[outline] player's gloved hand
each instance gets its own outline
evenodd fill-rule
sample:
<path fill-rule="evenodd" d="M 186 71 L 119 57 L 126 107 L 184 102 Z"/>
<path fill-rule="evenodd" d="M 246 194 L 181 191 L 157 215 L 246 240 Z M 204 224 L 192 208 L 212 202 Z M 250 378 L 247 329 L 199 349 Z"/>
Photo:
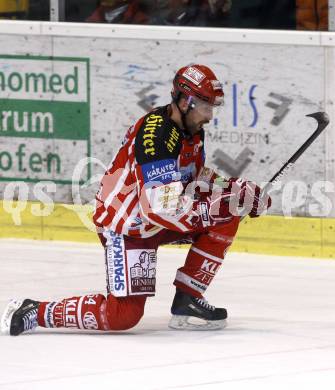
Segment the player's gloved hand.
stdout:
<path fill-rule="evenodd" d="M 226 194 L 217 192 L 215 193 L 211 193 L 210 197 L 207 195 L 201 196 L 195 204 L 193 211 L 198 217 L 197 223 L 199 227 L 203 227 L 214 226 L 218 224 L 226 223 L 232 220 L 233 216 L 229 209 L 229 204 L 230 194 Z"/>
<path fill-rule="evenodd" d="M 227 223 L 235 216 L 241 216 L 250 215 L 250 217 L 257 217 L 264 213 L 271 205 L 271 199 L 256 183 L 238 178 L 231 178 L 229 179 L 221 177 L 209 168 L 203 168 L 198 177 L 193 190 L 193 194 L 195 202 L 195 207 L 193 207 L 192 213 L 197 215 L 198 219 L 193 219 L 193 223 L 203 227 L 208 226 L 213 226 L 220 223 Z"/>
<path fill-rule="evenodd" d="M 220 223 L 226 223 L 232 220 L 233 216 L 229 209 L 229 202 L 231 194 L 222 190 L 223 189 L 218 187 L 219 191 L 213 191 L 214 180 L 218 175 L 213 175 L 207 167 L 205 170 L 206 175 L 212 175 L 209 177 L 205 177 L 204 174 L 195 182 L 193 187 L 189 187 L 187 193 L 189 197 L 193 199 L 193 207 L 190 215 L 190 219 L 194 228 L 204 228 L 210 226 L 214 226 Z"/>
<path fill-rule="evenodd" d="M 229 207 L 230 212 L 234 215 L 239 215 L 241 216 L 248 215 L 253 218 L 261 215 L 270 207 L 272 202 L 270 196 L 259 187 L 256 183 L 238 178 L 230 178 L 229 180 L 220 183 L 222 187 L 223 193 L 227 195 L 230 194 Z"/>

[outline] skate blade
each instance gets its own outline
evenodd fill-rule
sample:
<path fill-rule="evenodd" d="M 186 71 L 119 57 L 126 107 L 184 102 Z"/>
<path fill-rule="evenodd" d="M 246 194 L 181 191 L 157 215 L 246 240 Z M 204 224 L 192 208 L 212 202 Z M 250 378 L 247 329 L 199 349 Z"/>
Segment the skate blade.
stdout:
<path fill-rule="evenodd" d="M 5 310 L 1 318 L 1 326 L 0 324 L 1 333 L 8 335 L 10 334 L 10 330 L 11 320 L 13 315 L 18 308 L 22 305 L 22 301 L 17 300 L 13 300 L 9 302 L 9 303 L 5 309 Z"/>
<path fill-rule="evenodd" d="M 227 326 L 227 322 L 225 319 L 221 320 L 211 321 L 207 321 L 196 317 L 173 315 L 170 321 L 168 326 L 173 329 L 178 330 L 194 330 L 199 331 L 218 330 L 222 329 Z"/>

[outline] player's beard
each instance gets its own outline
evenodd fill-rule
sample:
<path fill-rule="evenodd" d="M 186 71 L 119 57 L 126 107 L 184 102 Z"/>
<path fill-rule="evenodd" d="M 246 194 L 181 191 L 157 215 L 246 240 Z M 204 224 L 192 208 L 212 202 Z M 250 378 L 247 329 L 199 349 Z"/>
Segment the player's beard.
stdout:
<path fill-rule="evenodd" d="M 192 135 L 194 135 L 198 133 L 202 130 L 204 125 L 209 123 L 209 121 L 201 121 L 195 122 L 186 117 L 186 124 L 188 132 Z"/>

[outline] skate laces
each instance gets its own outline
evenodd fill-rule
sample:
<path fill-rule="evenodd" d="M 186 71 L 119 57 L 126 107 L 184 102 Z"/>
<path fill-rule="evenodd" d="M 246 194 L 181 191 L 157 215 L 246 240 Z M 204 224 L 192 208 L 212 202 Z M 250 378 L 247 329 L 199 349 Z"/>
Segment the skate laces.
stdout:
<path fill-rule="evenodd" d="M 33 309 L 28 311 L 23 317 L 24 331 L 32 330 L 36 328 L 38 324 L 37 319 L 37 317 L 38 309 L 36 308 Z"/>
<path fill-rule="evenodd" d="M 196 302 L 206 309 L 213 311 L 215 311 L 215 306 L 209 304 L 207 300 L 203 298 L 195 298 Z"/>

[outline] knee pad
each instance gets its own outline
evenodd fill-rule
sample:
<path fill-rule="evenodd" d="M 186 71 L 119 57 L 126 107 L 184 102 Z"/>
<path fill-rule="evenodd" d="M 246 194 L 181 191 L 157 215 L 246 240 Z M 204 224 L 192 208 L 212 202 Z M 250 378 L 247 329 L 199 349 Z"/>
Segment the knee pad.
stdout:
<path fill-rule="evenodd" d="M 146 297 L 141 296 L 135 297 L 130 296 L 117 298 L 110 294 L 109 294 L 107 298 L 107 304 L 106 311 L 108 323 L 111 330 L 126 330 L 131 328 L 138 324 L 144 313 L 144 308 L 146 300 Z"/>

